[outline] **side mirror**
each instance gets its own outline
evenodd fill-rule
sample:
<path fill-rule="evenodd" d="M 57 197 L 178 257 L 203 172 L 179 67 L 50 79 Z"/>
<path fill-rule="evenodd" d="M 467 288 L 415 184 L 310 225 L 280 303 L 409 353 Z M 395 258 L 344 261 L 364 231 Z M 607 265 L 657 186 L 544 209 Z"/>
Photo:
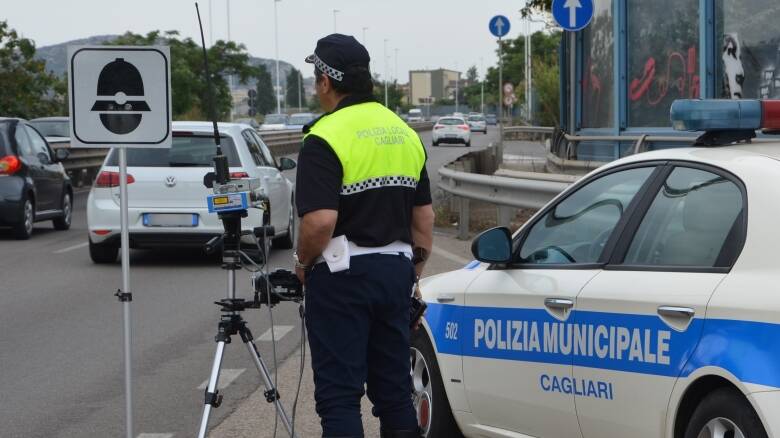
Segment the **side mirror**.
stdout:
<path fill-rule="evenodd" d="M 60 162 L 66 160 L 69 156 L 69 150 L 65 149 L 56 149 L 55 154 L 56 161 Z"/>
<path fill-rule="evenodd" d="M 280 162 L 279 169 L 279 170 L 284 171 L 294 169 L 297 165 L 297 163 L 293 160 L 289 158 L 285 157 L 281 157 L 279 161 Z"/>
<path fill-rule="evenodd" d="M 512 244 L 512 238 L 509 230 L 505 227 L 496 227 L 488 230 L 479 235 L 473 242 L 471 248 L 473 256 L 481 262 L 492 263 L 507 263 L 511 261 L 512 256 L 511 252 Z"/>

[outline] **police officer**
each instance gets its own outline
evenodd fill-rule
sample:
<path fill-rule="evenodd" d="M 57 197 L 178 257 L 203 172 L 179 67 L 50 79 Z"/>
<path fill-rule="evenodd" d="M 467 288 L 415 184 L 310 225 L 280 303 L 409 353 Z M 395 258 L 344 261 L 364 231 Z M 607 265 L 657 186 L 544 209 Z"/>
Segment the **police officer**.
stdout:
<path fill-rule="evenodd" d="M 315 90 L 325 114 L 304 128 L 305 138 L 299 157 L 296 186 L 296 205 L 301 218 L 296 257 L 296 272 L 306 286 L 306 319 L 314 376 L 316 409 L 321 419 L 324 437 L 363 437 L 360 401 L 366 389 L 373 406 L 372 413 L 380 419 L 382 437 L 393 438 L 420 437 L 411 397 L 411 380 L 409 369 L 410 299 L 415 282 L 431 249 L 434 213 L 431 204 L 430 184 L 425 168 L 426 154 L 418 135 L 392 111 L 375 101 L 367 51 L 353 36 L 333 34 L 318 40 L 315 52 L 305 60 L 315 67 Z M 348 269 L 344 264 L 344 252 L 348 259 Z"/>

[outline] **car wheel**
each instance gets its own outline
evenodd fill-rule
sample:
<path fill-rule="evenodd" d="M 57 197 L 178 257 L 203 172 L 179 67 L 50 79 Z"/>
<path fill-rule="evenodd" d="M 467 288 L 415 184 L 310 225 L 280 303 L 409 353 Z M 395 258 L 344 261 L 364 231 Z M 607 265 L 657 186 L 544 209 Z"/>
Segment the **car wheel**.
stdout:
<path fill-rule="evenodd" d="M 94 243 L 90 239 L 89 244 L 89 251 L 90 257 L 95 264 L 107 264 L 116 262 L 119 250 L 119 247 L 114 245 Z"/>
<path fill-rule="evenodd" d="M 467 147 L 471 147 L 471 143 L 470 140 L 466 142 L 465 145 Z"/>
<path fill-rule="evenodd" d="M 272 248 L 277 249 L 292 249 L 295 243 L 295 218 L 294 220 L 295 211 L 293 202 L 291 200 L 290 213 L 288 223 L 288 233 L 284 236 L 272 240 Z"/>
<path fill-rule="evenodd" d="M 435 141 L 434 142 L 433 140 L 432 145 L 435 147 L 439 145 L 439 142 Z"/>
<path fill-rule="evenodd" d="M 422 431 L 422 436 L 426 438 L 450 438 L 463 437 L 452 414 L 450 406 L 442 381 L 441 376 L 432 345 L 424 329 L 420 328 L 412 333 L 410 353 L 411 361 L 412 393 L 413 404 L 417 415 L 419 425 Z"/>
<path fill-rule="evenodd" d="M 766 438 L 767 435 L 758 416 L 742 393 L 732 388 L 721 388 L 706 396 L 694 411 L 685 433 L 685 438 Z"/>
<path fill-rule="evenodd" d="M 33 199 L 29 196 L 25 196 L 20 214 L 19 220 L 13 227 L 13 233 L 15 238 L 21 240 L 25 240 L 30 238 L 32 234 L 34 226 L 35 210 Z"/>
<path fill-rule="evenodd" d="M 72 213 L 72 198 L 70 193 L 66 191 L 62 198 L 61 208 L 63 212 L 62 216 L 53 220 L 53 225 L 56 230 L 67 230 L 71 227 Z"/>

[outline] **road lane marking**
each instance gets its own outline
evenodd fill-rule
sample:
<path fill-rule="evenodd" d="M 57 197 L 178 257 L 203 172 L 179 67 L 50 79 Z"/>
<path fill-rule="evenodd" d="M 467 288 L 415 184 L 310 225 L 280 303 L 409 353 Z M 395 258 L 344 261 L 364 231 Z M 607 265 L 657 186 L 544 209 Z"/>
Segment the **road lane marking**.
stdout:
<path fill-rule="evenodd" d="M 88 242 L 84 242 L 79 244 L 64 248 L 53 252 L 53 254 L 60 254 L 74 250 L 82 248 L 88 246 Z"/>
<path fill-rule="evenodd" d="M 293 330 L 294 326 L 286 325 L 277 325 L 274 330 L 275 340 L 278 341 L 292 330 Z M 268 342 L 272 341 L 272 333 L 270 328 L 257 339 L 260 341 L 268 341 Z"/>
<path fill-rule="evenodd" d="M 140 433 L 137 438 L 173 438 L 174 434 L 172 433 Z"/>
<path fill-rule="evenodd" d="M 445 258 L 458 264 L 465 265 L 473 261 L 450 252 L 436 246 L 433 246 L 432 251 L 435 254 Z"/>
<path fill-rule="evenodd" d="M 220 373 L 217 389 L 221 390 L 228 386 L 247 369 L 222 369 Z M 207 389 L 209 383 L 208 379 L 199 385 L 197 389 L 203 390 Z"/>

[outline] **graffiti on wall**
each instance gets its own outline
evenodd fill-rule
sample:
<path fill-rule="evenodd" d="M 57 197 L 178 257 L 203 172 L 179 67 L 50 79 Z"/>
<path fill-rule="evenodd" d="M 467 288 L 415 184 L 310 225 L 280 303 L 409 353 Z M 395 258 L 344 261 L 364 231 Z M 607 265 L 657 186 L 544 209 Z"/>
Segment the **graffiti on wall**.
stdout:
<path fill-rule="evenodd" d="M 658 64 L 655 57 L 647 57 L 640 77 L 635 77 L 630 81 L 628 96 L 631 102 L 643 102 L 652 107 L 659 105 L 671 93 L 676 98 L 698 98 L 700 91 L 700 79 L 697 69 L 697 51 L 695 47 L 690 47 L 687 51 L 687 56 L 675 51 L 668 54 L 666 61 L 666 69 L 659 73 Z"/>

